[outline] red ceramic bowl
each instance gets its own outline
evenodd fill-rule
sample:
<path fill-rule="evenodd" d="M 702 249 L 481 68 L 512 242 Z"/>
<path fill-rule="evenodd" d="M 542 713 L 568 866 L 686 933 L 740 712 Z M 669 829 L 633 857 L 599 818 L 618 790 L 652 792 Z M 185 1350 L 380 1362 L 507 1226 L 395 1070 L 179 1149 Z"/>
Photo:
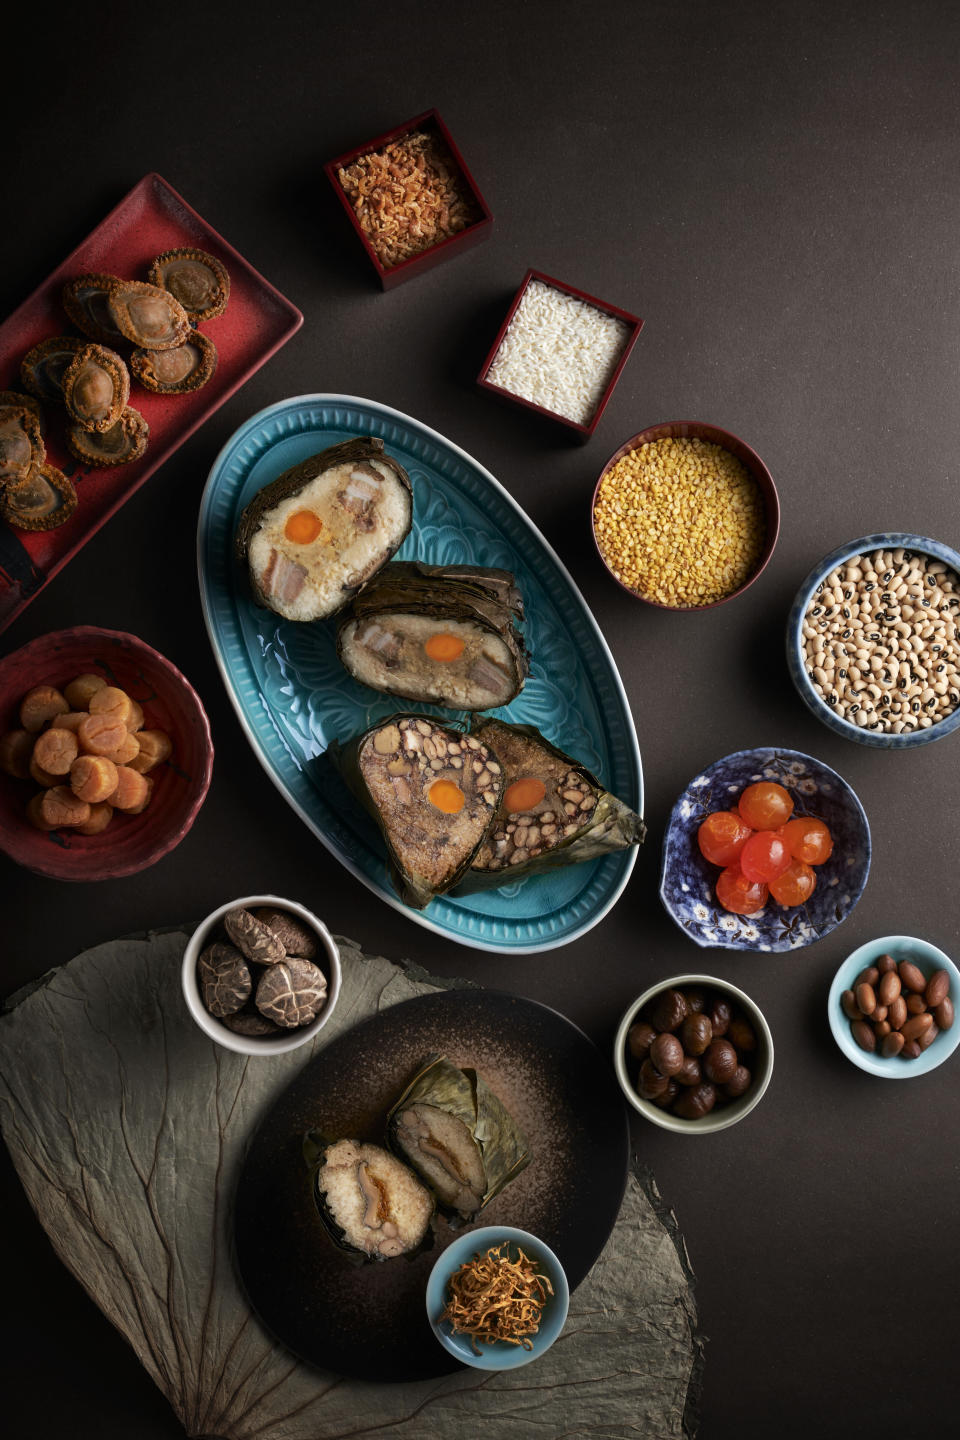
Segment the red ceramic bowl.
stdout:
<path fill-rule="evenodd" d="M 60 688 L 82 673 L 99 673 L 124 690 L 144 708 L 146 727 L 165 731 L 174 743 L 171 760 L 150 772 L 155 784 L 150 802 L 140 815 L 115 814 L 106 830 L 96 836 L 82 836 L 67 829 L 46 833 L 37 830 L 25 819 L 25 807 L 38 786 L 0 773 L 0 849 L 29 870 L 61 880 L 88 881 L 121 878 L 147 868 L 175 848 L 191 828 L 208 790 L 212 773 L 213 747 L 207 717 L 198 696 L 183 675 L 163 656 L 133 635 L 94 627 L 79 627 L 42 636 L 0 661 L 0 733 L 19 728 L 18 711 L 23 696 L 36 685 L 50 684 Z"/>
<path fill-rule="evenodd" d="M 754 450 L 732 433 L 712 424 L 700 422 L 665 422 L 648 427 L 620 446 L 609 459 L 600 474 L 591 499 L 591 530 L 598 555 L 608 572 L 618 585 L 634 598 L 657 608 L 685 613 L 696 613 L 714 608 L 733 599 L 750 587 L 766 567 L 773 553 L 779 533 L 780 509 L 778 494 L 770 472 Z M 699 606 L 669 606 L 648 598 L 626 585 L 614 575 L 597 541 L 594 514 L 601 483 L 612 467 L 624 456 L 644 444 L 666 438 L 696 438 L 712 443 L 729 451 L 739 459 L 757 484 L 764 506 L 766 525 L 766 540 L 757 565 L 742 586 L 710 604 Z"/>

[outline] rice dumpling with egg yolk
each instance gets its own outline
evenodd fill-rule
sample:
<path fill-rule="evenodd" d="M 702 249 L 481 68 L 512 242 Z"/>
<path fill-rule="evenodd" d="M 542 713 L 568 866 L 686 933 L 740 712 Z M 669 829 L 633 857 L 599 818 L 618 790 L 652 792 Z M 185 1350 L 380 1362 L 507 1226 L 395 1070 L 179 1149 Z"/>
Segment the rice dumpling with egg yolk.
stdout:
<path fill-rule="evenodd" d="M 237 535 L 237 553 L 247 565 L 256 601 L 290 621 L 313 621 L 336 613 L 387 562 L 408 534 L 412 523 L 412 490 L 408 474 L 396 460 L 384 454 L 382 441 L 372 438 L 346 441 L 304 461 L 261 490 L 242 514 Z"/>
<path fill-rule="evenodd" d="M 392 1258 L 415 1250 L 424 1239 L 434 1208 L 432 1195 L 408 1167 L 381 1147 L 344 1138 L 328 1146 L 316 1174 L 317 1199 L 325 1222 L 339 1245 L 374 1260 Z"/>

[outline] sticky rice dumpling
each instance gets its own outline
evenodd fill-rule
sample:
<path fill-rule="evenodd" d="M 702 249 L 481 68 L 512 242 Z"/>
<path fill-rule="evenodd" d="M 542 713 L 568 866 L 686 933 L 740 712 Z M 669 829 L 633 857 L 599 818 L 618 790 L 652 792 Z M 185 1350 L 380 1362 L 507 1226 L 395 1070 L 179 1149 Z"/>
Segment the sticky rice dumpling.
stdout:
<path fill-rule="evenodd" d="M 416 1250 L 424 1239 L 434 1208 L 433 1197 L 408 1166 L 380 1146 L 342 1138 L 326 1147 L 315 1173 L 316 1194 L 322 1217 L 336 1242 L 343 1248 L 373 1259 L 387 1259 Z"/>

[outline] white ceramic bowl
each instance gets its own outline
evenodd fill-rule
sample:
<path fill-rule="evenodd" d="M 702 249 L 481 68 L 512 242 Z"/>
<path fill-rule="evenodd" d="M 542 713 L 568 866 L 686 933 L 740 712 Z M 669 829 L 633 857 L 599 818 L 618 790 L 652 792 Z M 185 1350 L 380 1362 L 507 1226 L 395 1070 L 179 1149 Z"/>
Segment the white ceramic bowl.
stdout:
<path fill-rule="evenodd" d="M 700 1135 L 718 1132 L 740 1121 L 757 1105 L 768 1087 L 773 1072 L 774 1050 L 771 1032 L 762 1012 L 747 994 L 727 981 L 701 974 L 684 974 L 661 981 L 652 986 L 630 1005 L 620 1022 L 614 1046 L 614 1063 L 618 1079 L 626 1099 L 639 1113 L 660 1127 L 685 1135 Z M 699 1119 L 691 1120 L 675 1115 L 640 1097 L 631 1079 L 627 1047 L 627 1036 L 630 1028 L 641 1012 L 660 992 L 671 988 L 680 990 L 696 986 L 716 991 L 728 999 L 746 1015 L 756 1031 L 757 1046 L 752 1083 L 744 1095 L 713 1110 Z"/>
<path fill-rule="evenodd" d="M 298 902 L 274 895 L 248 895 L 228 901 L 205 918 L 192 934 L 184 953 L 182 968 L 182 988 L 188 1008 L 199 1027 L 216 1043 L 234 1052 L 250 1056 L 267 1056 L 288 1052 L 310 1041 L 326 1024 L 336 1005 L 341 987 L 341 968 L 338 948 L 326 927 L 314 914 Z M 236 1034 L 207 1011 L 202 1001 L 197 979 L 197 960 L 225 914 L 238 907 L 251 909 L 270 906 L 286 910 L 305 924 L 317 935 L 322 952 L 315 961 L 326 975 L 328 984 L 327 1000 L 322 1010 L 311 1023 L 281 1035 L 254 1037 Z"/>

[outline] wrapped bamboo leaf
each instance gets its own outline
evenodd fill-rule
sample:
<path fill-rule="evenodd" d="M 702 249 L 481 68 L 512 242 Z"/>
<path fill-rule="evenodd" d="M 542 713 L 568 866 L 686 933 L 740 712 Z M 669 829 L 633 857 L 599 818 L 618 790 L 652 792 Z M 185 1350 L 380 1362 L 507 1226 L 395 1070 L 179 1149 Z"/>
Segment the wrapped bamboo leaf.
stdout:
<path fill-rule="evenodd" d="M 518 695 L 529 672 L 529 661 L 517 623 L 523 620 L 522 598 L 510 571 L 473 566 L 432 566 L 416 562 L 394 562 L 386 566 L 355 599 L 338 624 L 337 652 L 346 669 L 360 682 L 385 693 L 462 710 L 482 710 L 503 706 Z"/>
<path fill-rule="evenodd" d="M 256 601 L 291 621 L 311 621 L 334 614 L 387 562 L 410 532 L 413 512 L 412 485 L 404 468 L 384 452 L 382 440 L 371 437 L 346 441 L 298 464 L 260 491 L 242 513 L 236 537 L 237 555 L 247 566 Z"/>
<path fill-rule="evenodd" d="M 374 819 L 385 839 L 392 883 L 403 901 L 417 909 L 423 909 L 436 896 L 452 888 L 463 877 L 496 816 L 503 785 L 502 770 L 494 755 L 479 739 L 448 728 L 424 716 L 397 714 L 377 724 L 342 747 L 333 742 L 327 752 L 343 779 Z"/>
<path fill-rule="evenodd" d="M 506 1108 L 474 1069 L 459 1069 L 444 1057 L 432 1054 L 388 1114 L 388 1135 L 391 1146 L 405 1157 L 434 1191 L 440 1204 L 468 1219 L 485 1206 L 497 1193 L 527 1165 L 530 1155 L 526 1140 Z"/>
<path fill-rule="evenodd" d="M 597 778 L 576 760 L 550 743 L 535 727 L 511 725 L 490 717 L 474 725 L 471 734 L 495 752 L 504 772 L 504 787 L 495 822 L 459 887 L 462 893 L 491 888 L 571 864 L 583 862 L 643 842 L 645 822 L 624 803 L 605 790 Z"/>

